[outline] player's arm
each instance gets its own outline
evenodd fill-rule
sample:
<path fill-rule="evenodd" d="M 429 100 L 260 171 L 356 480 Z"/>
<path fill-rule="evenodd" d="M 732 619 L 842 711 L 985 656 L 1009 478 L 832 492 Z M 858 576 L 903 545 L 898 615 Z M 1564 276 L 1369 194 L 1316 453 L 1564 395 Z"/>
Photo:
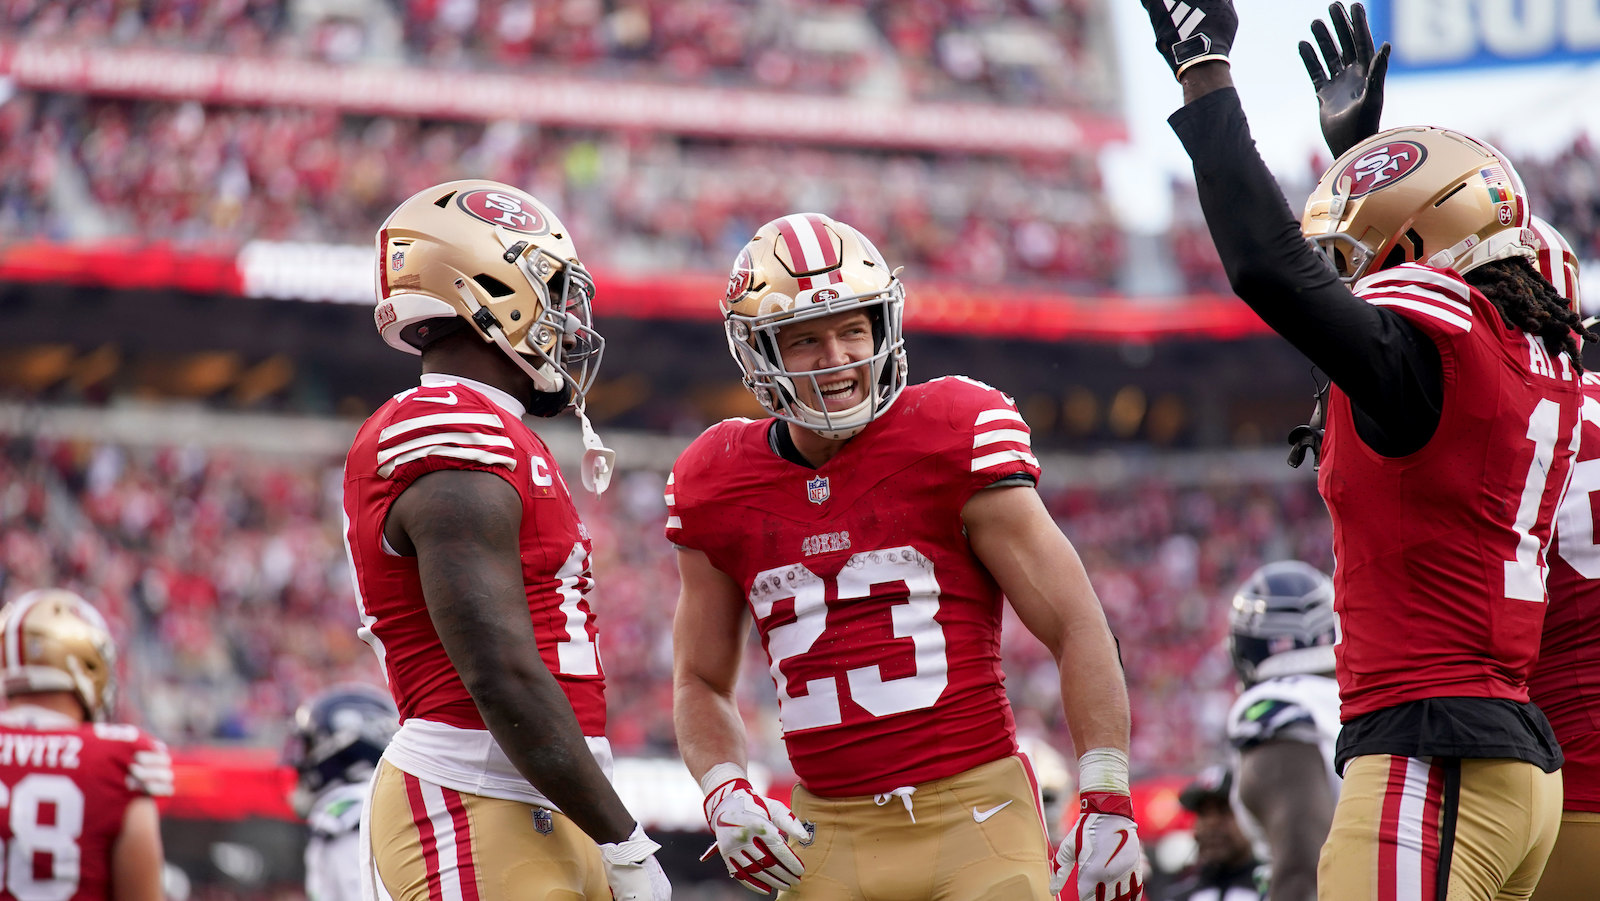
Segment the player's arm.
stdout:
<path fill-rule="evenodd" d="M 1063 706 L 1073 739 L 1080 750 L 1108 747 L 1128 751 L 1130 719 L 1125 681 L 1117 649 L 1099 601 L 1075 548 L 1058 528 L 1031 485 L 995 486 L 978 492 L 963 506 L 962 515 L 973 551 L 996 580 L 1025 627 L 1043 643 L 1058 663 Z"/>
<path fill-rule="evenodd" d="M 733 580 L 715 567 L 702 551 L 679 547 L 677 557 L 681 590 L 673 621 L 674 664 L 673 672 L 674 724 L 680 753 L 691 774 L 700 779 L 716 764 L 731 763 L 744 768 L 747 763 L 747 737 L 734 695 L 750 621 L 744 598 Z"/>
<path fill-rule="evenodd" d="M 1321 847 L 1329 834 L 1335 803 L 1322 754 L 1315 744 L 1279 738 L 1243 749 L 1238 768 L 1238 788 L 1240 800 L 1262 826 L 1268 839 L 1272 860 L 1269 901 L 1310 901 L 1316 897 L 1316 872 Z"/>
<path fill-rule="evenodd" d="M 112 846 L 111 859 L 112 898 L 116 901 L 164 901 L 162 882 L 164 860 L 157 805 L 152 797 L 140 796 L 131 800 L 124 812 L 121 828 Z"/>
<path fill-rule="evenodd" d="M 788 846 L 784 835 L 804 840 L 807 831 L 783 803 L 757 794 L 747 775 L 747 736 L 734 695 L 750 621 L 742 593 L 731 578 L 716 568 L 703 551 L 679 547 L 680 596 L 674 617 L 674 726 L 681 756 L 705 795 L 703 810 L 729 874 L 757 893 L 778 892 L 797 883 L 804 870 L 803 864 Z"/>
<path fill-rule="evenodd" d="M 1353 295 L 1323 258 L 1307 244 L 1281 190 L 1257 152 L 1225 58 L 1237 20 L 1228 0 L 1199 0 L 1191 5 L 1201 19 L 1195 35 L 1181 43 L 1164 0 L 1144 0 L 1157 34 L 1157 44 L 1171 66 L 1174 50 L 1202 36 L 1223 52 L 1177 68 L 1186 105 L 1168 119 L 1192 159 L 1199 199 L 1213 240 L 1234 291 L 1270 326 L 1322 369 L 1387 434 L 1399 450 L 1414 450 L 1432 434 L 1442 406 L 1442 367 L 1438 350 L 1431 340 L 1393 311 L 1372 306 Z"/>
<path fill-rule="evenodd" d="M 1075 549 L 1057 527 L 1033 487 L 1013 484 L 979 490 L 961 509 L 971 548 L 1005 593 L 1024 625 L 1046 646 L 1058 664 L 1064 712 L 1079 751 L 1080 814 L 1070 836 L 1057 852 L 1050 892 L 1055 896 L 1075 872 L 1079 899 L 1142 896 L 1137 869 L 1141 851 L 1131 802 L 1127 757 L 1130 723 L 1128 699 L 1118 651 L 1101 607 Z"/>
<path fill-rule="evenodd" d="M 397 498 L 390 511 L 384 531 L 399 552 L 416 556 L 426 604 L 437 634 L 493 737 L 521 774 L 599 844 L 627 841 L 636 825 L 589 750 L 571 705 L 540 657 L 529 614 L 521 567 L 519 536 L 522 508 L 516 489 L 493 473 L 446 469 L 422 475 Z"/>

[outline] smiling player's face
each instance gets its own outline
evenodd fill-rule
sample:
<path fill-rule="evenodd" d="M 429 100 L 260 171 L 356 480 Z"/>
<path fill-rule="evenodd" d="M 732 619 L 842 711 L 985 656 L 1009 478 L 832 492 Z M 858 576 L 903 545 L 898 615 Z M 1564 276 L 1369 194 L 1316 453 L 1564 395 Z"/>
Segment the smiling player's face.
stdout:
<path fill-rule="evenodd" d="M 798 401 L 813 409 L 834 412 L 849 410 L 867 399 L 871 376 L 869 360 L 873 354 L 872 322 L 865 312 L 849 311 L 786 326 L 778 331 L 777 340 L 785 369 L 791 372 L 804 372 L 847 367 L 818 377 L 795 379 Z M 850 363 L 862 362 L 860 366 L 848 368 Z"/>

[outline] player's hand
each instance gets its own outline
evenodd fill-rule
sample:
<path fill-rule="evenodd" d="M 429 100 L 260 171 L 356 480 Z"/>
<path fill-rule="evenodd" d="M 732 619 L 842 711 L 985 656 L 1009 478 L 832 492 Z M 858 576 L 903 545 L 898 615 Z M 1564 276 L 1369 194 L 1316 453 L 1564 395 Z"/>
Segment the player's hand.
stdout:
<path fill-rule="evenodd" d="M 1226 61 L 1238 27 L 1237 15 L 1230 0 L 1142 0 L 1152 22 L 1158 50 L 1179 78 L 1192 65 L 1211 60 Z"/>
<path fill-rule="evenodd" d="M 736 778 L 723 783 L 709 792 L 703 804 L 707 819 L 717 841 L 702 859 L 709 857 L 713 849 L 722 856 L 730 875 L 750 889 L 762 894 L 790 887 L 798 882 L 804 870 L 802 863 L 788 846 L 785 835 L 800 840 L 808 839 L 810 833 L 782 802 L 759 796 L 746 779 Z"/>
<path fill-rule="evenodd" d="M 655 855 L 661 846 L 648 838 L 641 826 L 637 825 L 625 842 L 600 844 L 606 878 L 615 901 L 671 901 L 671 886 Z"/>
<path fill-rule="evenodd" d="M 1052 898 L 1064 888 L 1075 863 L 1077 867 L 1076 893 L 1080 901 L 1141 901 L 1143 888 L 1138 870 L 1141 848 L 1130 797 L 1126 794 L 1090 791 L 1080 797 L 1080 815 L 1071 834 L 1061 845 L 1054 863 L 1055 869 L 1050 888 Z"/>
<path fill-rule="evenodd" d="M 1376 52 L 1364 5 L 1357 1 L 1348 15 L 1342 3 L 1336 1 L 1328 7 L 1333 34 L 1322 20 L 1314 20 L 1311 29 L 1326 65 L 1326 71 L 1311 43 L 1301 40 L 1299 50 L 1318 99 L 1320 125 L 1329 148 L 1336 157 L 1379 131 L 1385 78 L 1391 49 L 1387 41 Z M 1337 35 L 1338 44 L 1336 48 L 1333 35 Z"/>

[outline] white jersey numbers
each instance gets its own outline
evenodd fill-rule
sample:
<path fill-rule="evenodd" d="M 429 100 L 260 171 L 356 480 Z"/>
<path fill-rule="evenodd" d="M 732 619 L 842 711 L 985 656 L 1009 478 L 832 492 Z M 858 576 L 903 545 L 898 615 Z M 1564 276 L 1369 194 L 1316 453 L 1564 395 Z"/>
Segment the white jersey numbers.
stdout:
<path fill-rule="evenodd" d="M 764 627 L 784 733 L 840 724 L 843 718 L 837 674 L 805 682 L 803 695 L 792 693 L 783 669 L 785 663 L 806 655 L 828 630 L 829 594 L 837 605 L 868 598 L 876 587 L 904 582 L 906 593 L 902 601 L 883 607 L 890 620 L 893 637 L 911 639 L 916 669 L 912 675 L 884 680 L 879 664 L 851 668 L 843 672 L 852 700 L 872 716 L 881 717 L 930 707 L 937 703 L 949 680 L 944 632 L 935 617 L 941 599 L 931 560 L 909 546 L 854 554 L 830 584 L 800 563 L 763 571 L 755 577 L 749 598 L 755 618 L 763 623 L 773 616 L 777 603 L 793 599 L 793 622 Z"/>
<path fill-rule="evenodd" d="M 1560 425 L 1560 405 L 1551 399 L 1541 399 L 1530 416 L 1526 436 L 1534 445 L 1534 454 L 1530 462 L 1513 528 L 1518 537 L 1514 560 L 1505 561 L 1505 598 L 1541 602 L 1545 600 L 1545 572 L 1543 564 L 1544 546 L 1532 532 L 1536 521 L 1559 437 Z"/>
<path fill-rule="evenodd" d="M 5 892 L 19 901 L 67 901 L 78 892 L 82 858 L 79 842 L 84 828 L 85 798 L 79 786 L 65 775 L 33 773 L 22 777 L 12 788 L 0 783 L 0 806 L 7 808 L 6 817 L 10 839 L 0 859 Z"/>
<path fill-rule="evenodd" d="M 1584 579 L 1600 579 L 1600 545 L 1596 544 L 1593 496 L 1600 488 L 1600 458 L 1574 462 L 1567 492 L 1556 518 L 1556 531 L 1559 537 L 1558 554 Z M 1586 396 L 1581 409 L 1580 430 L 1586 423 L 1600 428 L 1600 400 Z"/>

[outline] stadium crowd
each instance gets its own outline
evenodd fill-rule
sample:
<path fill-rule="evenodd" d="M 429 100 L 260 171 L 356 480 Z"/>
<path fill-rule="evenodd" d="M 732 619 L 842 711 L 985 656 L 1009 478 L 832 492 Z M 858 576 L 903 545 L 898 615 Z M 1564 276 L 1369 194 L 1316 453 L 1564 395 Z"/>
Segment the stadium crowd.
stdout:
<path fill-rule="evenodd" d="M 196 4 L 179 0 L 45 2 L 14 0 L 0 5 L 0 27 L 23 38 L 230 54 L 305 58 L 343 64 L 403 62 L 422 67 L 537 72 L 661 83 L 712 84 L 814 93 L 865 95 L 891 99 L 952 99 L 1092 107 L 1110 98 L 1111 59 L 1094 36 L 1108 28 L 1103 6 L 1092 0 L 885 0 L 859 5 L 820 0 L 682 3 L 648 0 L 606 4 L 593 0 L 548 5 L 525 0 L 365 0 L 293 4 L 264 0 Z"/>
<path fill-rule="evenodd" d="M 579 248 L 591 265 L 638 269 L 722 269 L 756 225 L 794 209 L 827 209 L 883 237 L 885 255 L 926 276 L 994 282 L 1034 279 L 1091 292 L 1110 286 L 1121 264 L 1121 249 L 1092 156 L 1019 164 L 1012 160 L 812 147 L 704 142 L 664 135 L 543 129 L 520 123 L 455 123 L 337 115 L 329 111 L 239 108 L 25 93 L 0 107 L 0 234 L 25 234 L 67 240 L 120 234 L 222 247 L 253 238 L 348 243 L 369 242 L 373 226 L 417 186 L 471 175 L 527 186 L 559 212 L 576 234 L 591 236 Z"/>
<path fill-rule="evenodd" d="M 270 459 L 227 448 L 169 447 L 154 450 L 11 435 L 0 458 L 0 595 L 7 599 L 32 586 L 61 585 L 80 592 L 106 613 L 124 647 L 122 714 L 176 745 L 220 742 L 276 746 L 298 701 L 334 681 L 381 679 L 371 652 L 356 639 L 357 615 L 340 532 L 340 462 L 335 459 Z M 1215 754 L 1221 719 L 1234 693 L 1218 599 L 1262 561 L 1293 556 L 1330 567 L 1327 517 L 1311 483 L 1192 488 L 1152 483 L 1112 489 L 1050 489 L 1047 471 L 1045 500 L 1081 552 L 1124 649 L 1135 723 L 1133 761 L 1141 772 L 1184 770 Z M 599 500 L 581 493 L 578 501 L 595 541 L 603 659 L 607 672 L 611 740 L 620 754 L 672 756 L 670 623 L 677 575 L 670 546 L 662 536 L 661 473 L 632 471 Z M 1068 746 L 1053 659 L 1013 619 L 1006 631 L 1002 650 L 1020 725 Z M 760 648 L 750 648 L 742 700 L 752 721 L 775 721 L 776 712 Z M 775 726 L 765 732 L 767 763 L 783 763 Z"/>

